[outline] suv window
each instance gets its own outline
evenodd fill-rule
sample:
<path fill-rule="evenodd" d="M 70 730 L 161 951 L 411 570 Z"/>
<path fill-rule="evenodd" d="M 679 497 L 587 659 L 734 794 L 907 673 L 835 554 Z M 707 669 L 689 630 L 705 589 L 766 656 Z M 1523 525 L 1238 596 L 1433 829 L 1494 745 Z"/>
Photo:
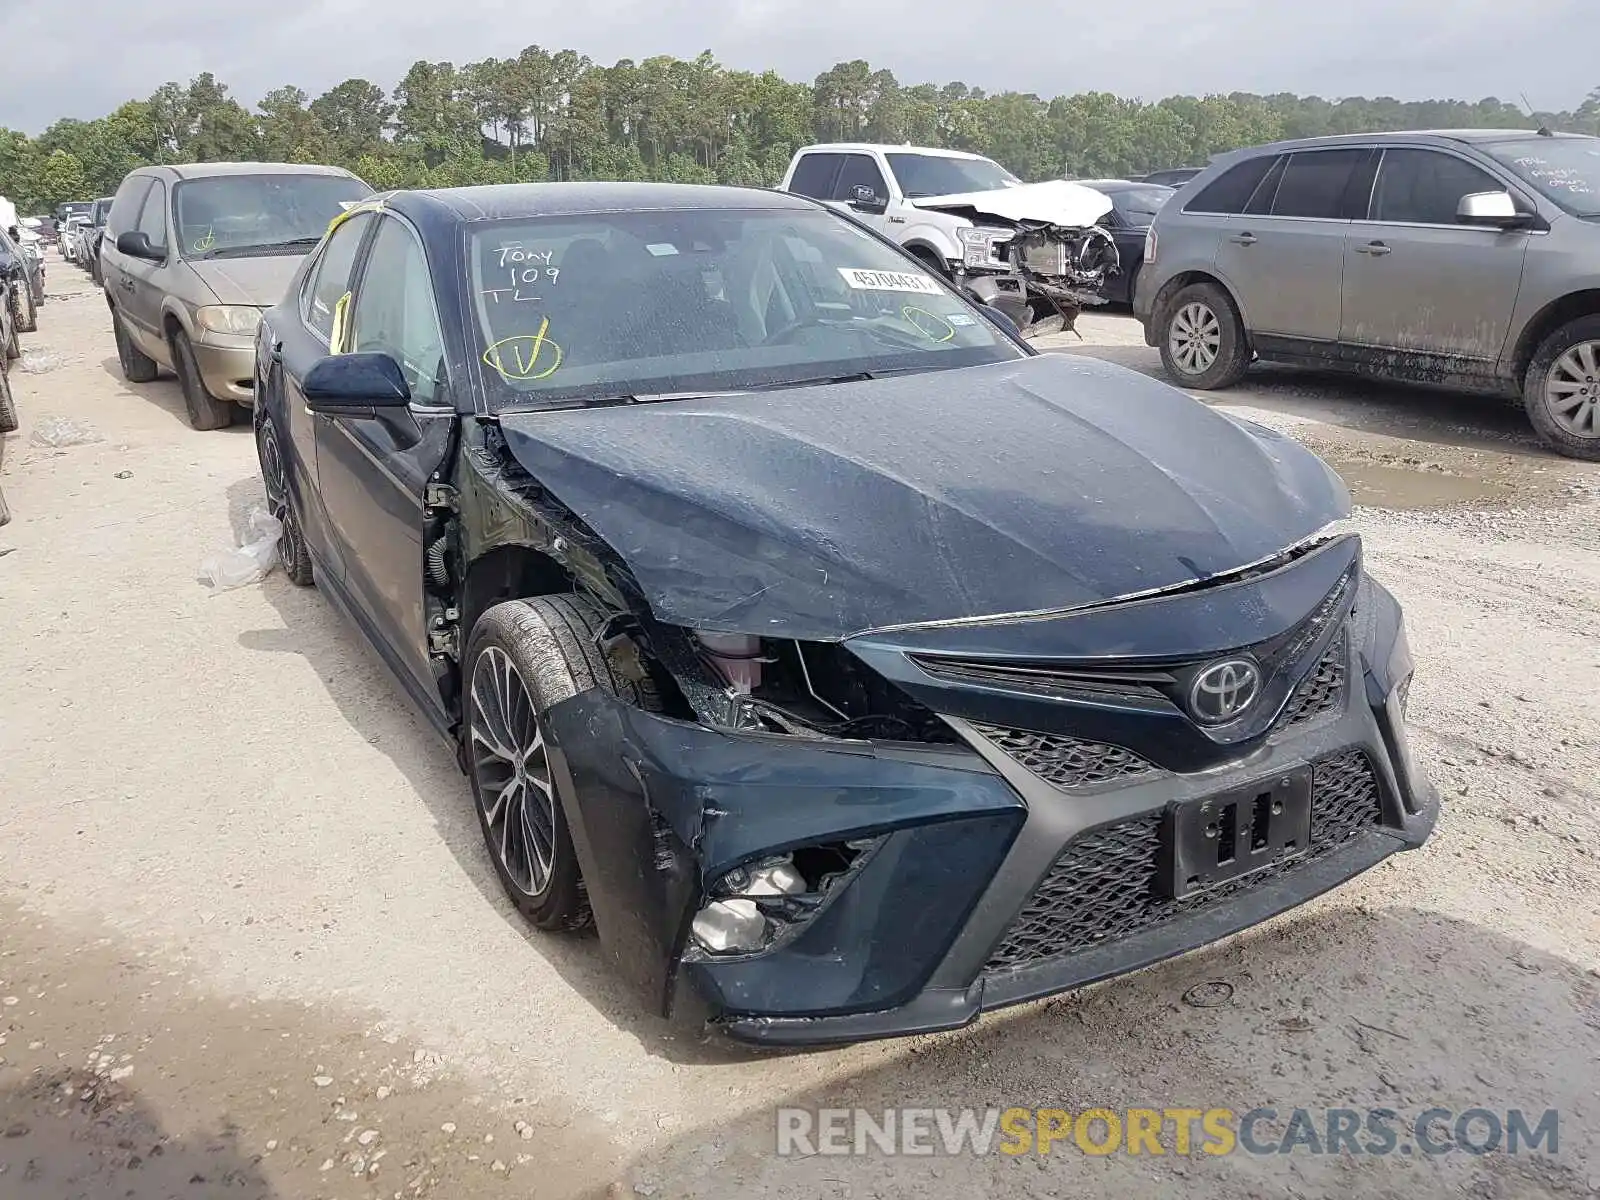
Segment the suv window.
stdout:
<path fill-rule="evenodd" d="M 1272 155 L 1262 155 L 1237 164 L 1203 187 L 1185 207 L 1185 211 L 1194 213 L 1232 215 L 1241 213 L 1269 170 L 1278 159 Z"/>
<path fill-rule="evenodd" d="M 1388 149 L 1384 153 L 1371 206 L 1371 219 L 1375 221 L 1443 225 L 1454 225 L 1461 198 L 1467 194 L 1506 191 L 1505 185 L 1478 167 L 1452 154 L 1425 149 Z"/>
<path fill-rule="evenodd" d="M 355 298 L 348 350 L 355 352 L 385 352 L 400 364 L 415 401 L 424 404 L 434 403 L 437 392 L 446 383 L 443 337 L 435 306 L 431 278 L 420 242 L 398 218 L 382 217 Z"/>
<path fill-rule="evenodd" d="M 151 176 L 129 176 L 120 186 L 115 196 L 106 221 L 108 233 L 113 243 L 117 237 L 136 228 L 141 205 L 152 182 Z"/>
<path fill-rule="evenodd" d="M 843 165 L 832 193 L 833 200 L 849 201 L 856 198 L 855 191 L 857 187 L 869 187 L 878 199 L 887 199 L 889 194 L 882 173 L 870 156 L 862 154 L 845 155 Z"/>
<path fill-rule="evenodd" d="M 1355 169 L 1366 157 L 1369 151 L 1360 148 L 1297 152 L 1290 156 L 1277 190 L 1271 215 L 1327 219 L 1340 219 L 1345 193 Z"/>
<path fill-rule="evenodd" d="M 332 233 L 309 277 L 309 287 L 304 295 L 302 315 L 308 325 L 326 341 L 331 343 L 336 312 L 340 300 L 349 291 L 352 268 L 363 236 L 372 219 L 372 213 L 356 213 L 346 220 Z"/>
<path fill-rule="evenodd" d="M 167 233 L 167 193 L 164 183 L 159 180 L 154 180 L 148 192 L 136 226 L 137 230 L 146 234 L 152 247 L 160 248 L 168 246 Z"/>
<path fill-rule="evenodd" d="M 791 192 L 817 199 L 827 200 L 832 196 L 833 182 L 840 165 L 841 155 L 829 153 L 813 153 L 802 156 L 796 165 L 789 187 Z"/>

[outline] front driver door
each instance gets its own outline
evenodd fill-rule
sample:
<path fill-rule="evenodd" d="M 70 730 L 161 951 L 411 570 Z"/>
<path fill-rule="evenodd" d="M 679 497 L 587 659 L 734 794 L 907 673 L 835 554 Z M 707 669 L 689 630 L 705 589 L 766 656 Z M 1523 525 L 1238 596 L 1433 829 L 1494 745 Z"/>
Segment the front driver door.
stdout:
<path fill-rule="evenodd" d="M 444 712 L 430 654 L 425 601 L 425 489 L 448 455 L 456 419 L 432 278 L 420 238 L 404 219 L 383 212 L 359 274 L 341 332 L 339 351 L 387 353 L 401 365 L 412 393 L 411 406 L 370 418 L 315 416 L 319 491 L 345 567 L 344 588 L 356 616 L 408 689 L 438 721 Z"/>

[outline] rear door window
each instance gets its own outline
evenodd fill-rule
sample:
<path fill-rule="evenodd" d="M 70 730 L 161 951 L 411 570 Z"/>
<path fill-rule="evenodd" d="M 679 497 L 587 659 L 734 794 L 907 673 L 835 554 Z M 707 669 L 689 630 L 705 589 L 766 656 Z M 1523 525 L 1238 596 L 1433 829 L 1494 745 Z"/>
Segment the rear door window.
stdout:
<path fill-rule="evenodd" d="M 1186 212 L 1206 214 L 1233 215 L 1241 213 L 1269 170 L 1277 160 L 1274 155 L 1263 155 L 1235 165 L 1204 187 L 1185 207 Z"/>
<path fill-rule="evenodd" d="M 1454 225 L 1461 198 L 1469 194 L 1506 191 L 1505 185 L 1478 167 L 1454 155 L 1433 150 L 1398 148 L 1385 151 L 1372 199 L 1371 219 L 1377 222 Z"/>
<path fill-rule="evenodd" d="M 1272 215 L 1320 219 L 1341 219 L 1346 191 L 1357 168 L 1366 158 L 1368 151 L 1360 148 L 1298 152 L 1290 155 L 1274 199 Z"/>
<path fill-rule="evenodd" d="M 842 155 L 829 153 L 804 154 L 797 163 L 789 187 L 788 191 L 816 199 L 825 200 L 832 197 L 834 181 L 840 168 Z"/>

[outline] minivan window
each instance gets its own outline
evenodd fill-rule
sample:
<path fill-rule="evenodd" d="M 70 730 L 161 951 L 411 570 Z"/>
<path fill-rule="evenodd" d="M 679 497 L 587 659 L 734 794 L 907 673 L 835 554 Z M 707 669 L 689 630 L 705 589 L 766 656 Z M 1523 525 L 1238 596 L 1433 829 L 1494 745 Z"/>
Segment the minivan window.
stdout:
<path fill-rule="evenodd" d="M 1339 219 L 1342 214 L 1344 196 L 1352 174 L 1368 153 L 1365 149 L 1356 148 L 1298 152 L 1291 155 L 1278 188 L 1273 208 L 1273 216 L 1327 219 Z"/>
<path fill-rule="evenodd" d="M 1484 147 L 1489 154 L 1546 197 L 1568 211 L 1583 217 L 1600 217 L 1600 139 L 1587 137 L 1558 138 L 1532 137 L 1527 139 L 1493 144 Z"/>
<path fill-rule="evenodd" d="M 167 197 L 165 185 L 159 180 L 154 180 L 146 196 L 137 225 L 138 231 L 146 234 L 152 247 L 158 248 L 167 247 Z"/>
<path fill-rule="evenodd" d="M 842 156 L 836 154 L 815 153 L 802 156 L 796 166 L 788 189 L 797 194 L 824 200 L 831 197 L 833 182 Z"/>
<path fill-rule="evenodd" d="M 1455 155 L 1426 149 L 1394 148 L 1385 151 L 1379 170 L 1371 207 L 1371 219 L 1378 222 L 1454 225 L 1461 197 L 1469 194 L 1504 191 L 1504 185 L 1486 172 Z"/>
<path fill-rule="evenodd" d="M 113 241 L 123 233 L 131 231 L 136 227 L 141 206 L 153 180 L 148 176 L 129 176 L 120 186 L 112 204 L 106 221 L 108 234 Z"/>
<path fill-rule="evenodd" d="M 370 196 L 371 189 L 356 178 L 338 175 L 282 173 L 215 176 L 181 181 L 175 188 L 175 223 L 179 250 L 185 257 L 202 258 L 303 251 L 319 242 L 331 221 L 343 211 L 343 204 Z"/>
<path fill-rule="evenodd" d="M 1233 215 L 1241 213 L 1277 158 L 1269 154 L 1251 158 L 1232 167 L 1203 187 L 1185 207 L 1185 211 L 1206 214 Z"/>

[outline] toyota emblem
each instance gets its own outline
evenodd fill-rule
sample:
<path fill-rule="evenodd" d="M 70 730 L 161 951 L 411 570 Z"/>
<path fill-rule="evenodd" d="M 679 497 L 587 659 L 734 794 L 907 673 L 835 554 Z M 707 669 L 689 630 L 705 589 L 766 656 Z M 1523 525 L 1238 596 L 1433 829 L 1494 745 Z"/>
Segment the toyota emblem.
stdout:
<path fill-rule="evenodd" d="M 1222 725 L 1234 720 L 1246 712 L 1259 696 L 1262 682 L 1260 670 L 1251 659 L 1233 658 L 1210 664 L 1195 676 L 1190 686 L 1188 700 L 1189 711 L 1196 721 L 1205 725 Z"/>

